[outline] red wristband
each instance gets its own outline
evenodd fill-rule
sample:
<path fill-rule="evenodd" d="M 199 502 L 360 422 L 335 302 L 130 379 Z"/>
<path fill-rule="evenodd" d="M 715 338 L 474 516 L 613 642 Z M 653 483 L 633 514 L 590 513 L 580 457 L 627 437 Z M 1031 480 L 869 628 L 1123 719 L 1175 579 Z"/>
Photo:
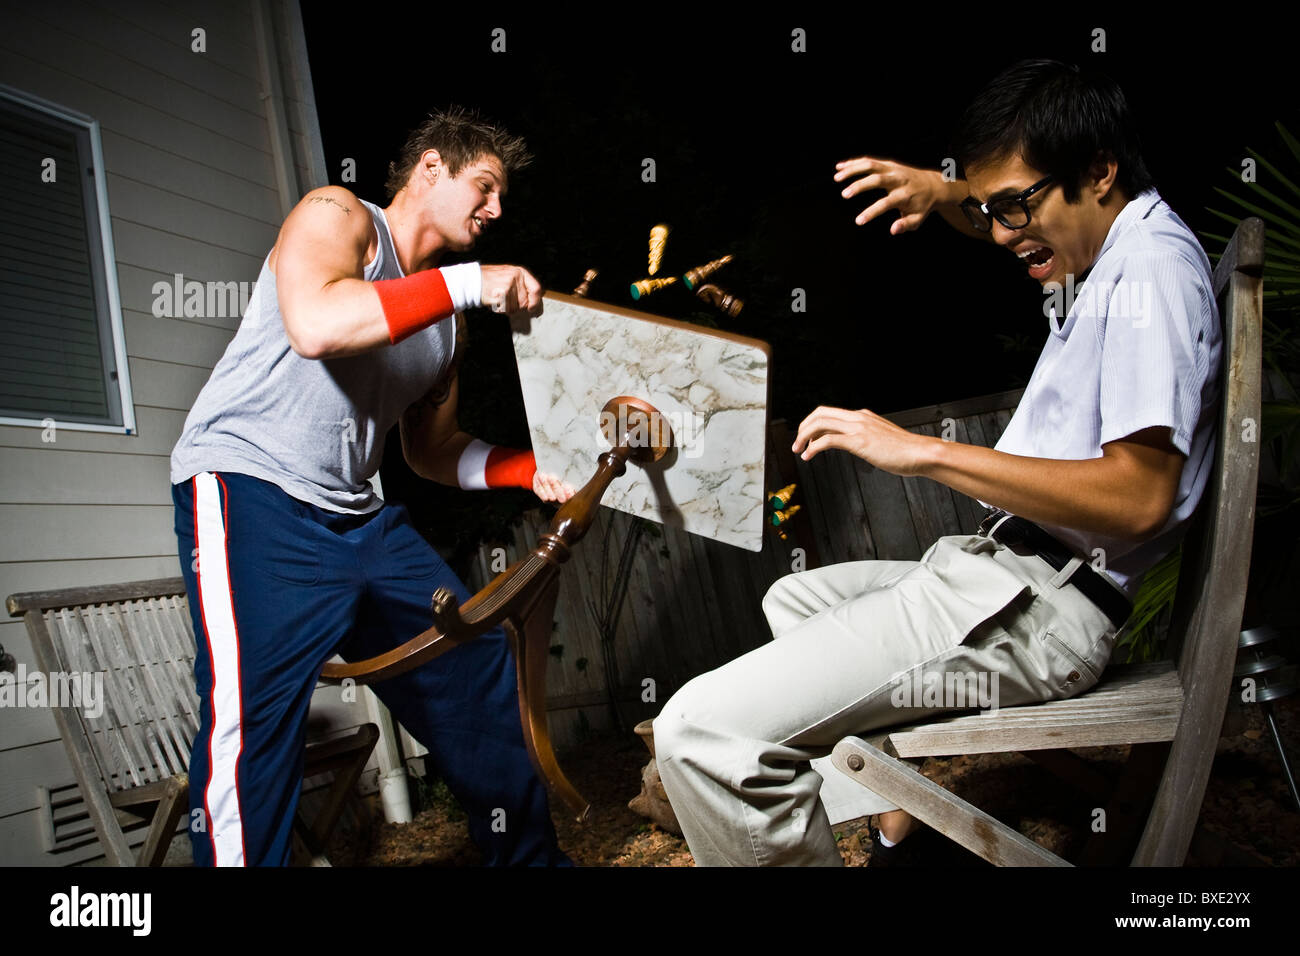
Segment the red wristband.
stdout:
<path fill-rule="evenodd" d="M 489 454 L 484 469 L 485 484 L 490 488 L 517 487 L 532 490 L 534 477 L 537 470 L 534 453 L 530 450 L 519 450 L 496 445 Z"/>
<path fill-rule="evenodd" d="M 390 333 L 390 342 L 394 344 L 438 321 L 454 315 L 455 309 L 444 278 L 439 270 L 434 268 L 400 278 L 379 280 L 374 283 Z"/>

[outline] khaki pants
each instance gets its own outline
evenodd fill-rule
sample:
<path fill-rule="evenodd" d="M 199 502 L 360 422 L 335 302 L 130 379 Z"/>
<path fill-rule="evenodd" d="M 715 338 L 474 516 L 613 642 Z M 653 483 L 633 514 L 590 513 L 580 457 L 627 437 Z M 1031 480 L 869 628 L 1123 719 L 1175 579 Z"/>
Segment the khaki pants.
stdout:
<path fill-rule="evenodd" d="M 762 604 L 775 640 L 689 682 L 666 703 L 654 726 L 658 770 L 697 865 L 839 865 L 841 861 L 819 792 L 823 779 L 809 762 L 826 755 L 839 739 L 890 725 L 924 720 L 944 711 L 977 706 L 976 686 L 1001 707 L 1072 696 L 1093 686 L 1109 659 L 1116 628 L 1078 589 L 1064 583 L 1079 564 L 1078 558 L 1058 573 L 1034 554 L 1019 554 L 985 536 L 942 537 L 918 562 L 853 562 L 786 576 L 771 587 Z M 862 813 L 895 809 L 865 788 Z"/>

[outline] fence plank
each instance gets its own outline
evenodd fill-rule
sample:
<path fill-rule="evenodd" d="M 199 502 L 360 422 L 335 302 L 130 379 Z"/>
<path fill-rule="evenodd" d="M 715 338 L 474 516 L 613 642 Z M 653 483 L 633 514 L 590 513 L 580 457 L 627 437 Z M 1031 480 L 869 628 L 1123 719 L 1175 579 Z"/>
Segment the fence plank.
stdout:
<path fill-rule="evenodd" d="M 804 566 L 864 559 L 915 560 L 941 535 L 972 532 L 983 512 L 976 501 L 929 480 L 898 478 L 847 454 L 823 454 L 806 463 L 785 451 L 797 489 L 795 500 L 801 507 L 784 542 L 767 526 L 762 551 L 754 553 L 692 536 L 680 529 L 656 525 L 644 532 L 633 557 L 625 602 L 614 640 L 614 694 L 621 710 L 654 711 L 687 680 L 771 640 L 760 603 L 773 582 L 792 571 L 792 552 L 802 537 L 816 548 Z M 587 537 L 561 573 L 555 641 L 566 648 L 548 671 L 548 706 L 557 718 L 558 743 L 578 733 L 574 710 L 595 708 L 609 692 L 601 655 L 602 645 L 589 604 L 602 598 L 616 570 L 620 549 L 635 520 L 622 512 L 601 507 Z M 919 434 L 939 435 L 945 418 L 953 418 L 953 439 L 991 447 L 1007 426 L 1018 391 L 902 412 L 894 416 Z M 540 511 L 528 513 L 507 547 L 508 562 L 518 561 L 547 526 Z M 767 486 L 772 491 L 785 483 L 777 466 L 783 422 L 769 428 Z M 490 548 L 483 546 L 476 556 L 469 582 L 475 591 L 490 579 Z M 640 701 L 641 682 L 647 677 L 655 679 L 655 702 Z M 602 551 L 609 534 L 608 570 L 602 574 Z M 574 665 L 584 656 L 590 663 L 581 673 Z"/>
<path fill-rule="evenodd" d="M 960 526 L 961 533 L 973 533 L 982 519 L 985 510 L 976 500 L 964 494 L 952 490 L 953 498 Z M 977 416 L 956 420 L 953 437 L 956 442 L 977 445 L 984 445 L 984 433 Z"/>
<path fill-rule="evenodd" d="M 857 473 L 873 534 L 876 560 L 916 560 L 921 556 L 922 549 L 906 491 L 904 479 L 864 463 Z"/>

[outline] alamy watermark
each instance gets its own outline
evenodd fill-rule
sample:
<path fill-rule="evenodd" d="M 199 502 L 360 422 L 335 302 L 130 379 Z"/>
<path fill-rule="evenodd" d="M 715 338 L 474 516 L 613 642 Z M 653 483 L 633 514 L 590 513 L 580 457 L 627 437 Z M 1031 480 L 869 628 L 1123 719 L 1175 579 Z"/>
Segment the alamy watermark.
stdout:
<path fill-rule="evenodd" d="M 44 708 L 49 707 L 80 708 L 88 719 L 97 719 L 104 714 L 104 672 L 67 673 L 59 672 L 48 674 L 38 671 L 28 671 L 25 664 L 19 663 L 14 673 L 0 672 L 0 708 Z"/>
<path fill-rule="evenodd" d="M 998 672 L 976 671 L 922 672 L 918 670 L 909 675 L 905 672 L 896 673 L 891 679 L 896 683 L 891 693 L 891 704 L 897 708 L 979 709 L 987 716 L 995 715 L 999 708 L 999 676 Z"/>
<path fill-rule="evenodd" d="M 156 318 L 238 318 L 244 315 L 255 290 L 256 282 L 232 281 L 227 282 L 188 280 L 180 273 L 175 273 L 171 282 L 161 280 L 154 283 L 151 290 L 154 296 L 151 311 Z"/>
<path fill-rule="evenodd" d="M 1065 283 L 1049 282 L 1043 286 L 1044 299 L 1043 314 L 1049 318 L 1063 319 L 1077 306 L 1087 314 L 1106 313 L 1109 322 L 1117 319 L 1131 319 L 1134 328 L 1145 328 L 1149 326 L 1155 313 L 1154 304 L 1154 283 L 1144 280 L 1122 280 L 1115 282 L 1090 279 L 1076 287 L 1074 274 L 1067 274 Z"/>
<path fill-rule="evenodd" d="M 129 928 L 134 936 L 150 936 L 152 899 L 150 892 L 83 892 L 74 883 L 68 892 L 53 894 L 50 899 L 51 908 L 49 922 L 52 927 L 116 927 Z"/>

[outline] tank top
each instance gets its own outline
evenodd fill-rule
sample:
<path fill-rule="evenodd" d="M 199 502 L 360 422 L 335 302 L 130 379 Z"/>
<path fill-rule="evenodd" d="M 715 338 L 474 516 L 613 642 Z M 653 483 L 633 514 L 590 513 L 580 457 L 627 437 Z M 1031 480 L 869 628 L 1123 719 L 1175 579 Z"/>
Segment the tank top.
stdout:
<path fill-rule="evenodd" d="M 281 316 L 275 278 L 267 256 L 238 330 L 194 403 L 170 458 L 170 479 L 174 485 L 205 471 L 241 473 L 274 483 L 292 497 L 334 512 L 368 513 L 383 505 L 368 482 L 382 461 L 386 435 L 405 410 L 424 395 L 451 369 L 455 345 L 455 319 L 443 320 L 398 343 L 353 356 L 316 360 L 303 358 L 291 349 Z M 403 276 L 383 210 L 365 200 L 378 236 L 377 253 L 363 271 L 366 282 Z"/>

